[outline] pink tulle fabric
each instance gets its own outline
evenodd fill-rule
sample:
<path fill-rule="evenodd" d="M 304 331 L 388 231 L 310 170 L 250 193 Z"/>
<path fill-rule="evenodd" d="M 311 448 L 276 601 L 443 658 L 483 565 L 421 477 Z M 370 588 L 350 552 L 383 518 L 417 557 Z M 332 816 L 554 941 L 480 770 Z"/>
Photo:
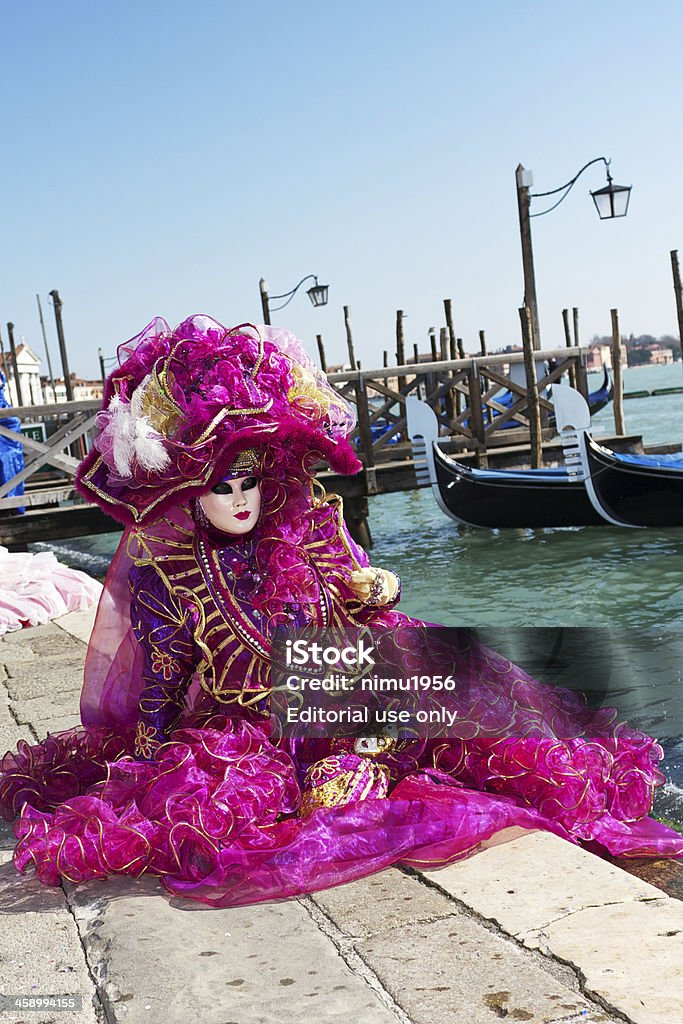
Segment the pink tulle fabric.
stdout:
<path fill-rule="evenodd" d="M 99 599 L 102 589 L 101 584 L 79 570 L 72 569 L 60 563 L 52 552 L 28 553 L 11 553 L 5 548 L 0 546 L 0 635 L 27 626 L 42 625 L 69 612 L 87 609 Z"/>
<path fill-rule="evenodd" d="M 145 872 L 159 876 L 168 892 L 221 907 L 291 896 L 350 881 L 395 863 L 436 868 L 473 852 L 481 842 L 510 825 L 548 830 L 574 842 L 581 840 L 594 850 L 633 856 L 674 856 L 683 854 L 683 838 L 646 816 L 657 777 L 655 746 L 633 738 L 615 737 L 616 757 L 593 744 L 515 739 L 469 744 L 461 779 L 435 766 L 415 769 L 398 781 L 389 795 L 316 810 L 304 818 L 295 815 L 301 798 L 296 755 L 284 746 L 271 744 L 264 726 L 246 716 L 216 717 L 197 727 L 179 728 L 154 763 L 121 758 L 123 739 L 100 731 L 51 737 L 44 747 L 40 766 L 27 746 L 14 755 L 13 767 L 30 776 L 40 773 L 54 781 L 38 794 L 27 782 L 15 798 L 27 800 L 18 824 L 15 863 L 21 871 L 33 865 L 41 882 L 56 885 L 63 876 L 75 883 L 119 873 L 136 877 Z M 448 756 L 435 759 L 449 769 Z"/>

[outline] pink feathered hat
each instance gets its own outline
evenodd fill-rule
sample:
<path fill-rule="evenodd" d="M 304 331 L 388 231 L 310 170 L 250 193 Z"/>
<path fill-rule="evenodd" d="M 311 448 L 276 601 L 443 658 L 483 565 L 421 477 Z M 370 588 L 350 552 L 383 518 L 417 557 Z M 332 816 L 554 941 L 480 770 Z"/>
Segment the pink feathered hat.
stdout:
<path fill-rule="evenodd" d="M 275 449 L 278 462 L 309 466 L 323 457 L 337 473 L 352 474 L 361 466 L 347 438 L 355 422 L 352 407 L 334 391 L 291 332 L 266 326 L 243 325 L 228 329 L 206 315 L 194 315 L 172 330 L 163 318 L 155 318 L 140 334 L 119 348 L 119 365 L 106 380 L 102 411 L 97 415 L 95 443 L 76 473 L 78 491 L 125 525 L 152 522 L 170 506 L 207 491 L 227 473 L 238 454 L 248 448 Z"/>

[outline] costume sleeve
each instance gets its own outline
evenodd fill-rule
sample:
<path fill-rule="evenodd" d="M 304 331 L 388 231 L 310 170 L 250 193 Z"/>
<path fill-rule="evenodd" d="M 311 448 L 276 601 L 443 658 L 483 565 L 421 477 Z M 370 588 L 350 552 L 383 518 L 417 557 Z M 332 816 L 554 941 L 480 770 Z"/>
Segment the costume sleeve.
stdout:
<path fill-rule="evenodd" d="M 367 552 L 353 540 L 344 521 L 341 500 L 335 496 L 331 496 L 332 500 L 327 514 L 321 520 L 308 549 L 323 574 L 331 584 L 335 586 L 346 599 L 348 603 L 356 608 L 364 608 L 369 613 L 390 610 L 397 605 L 401 597 L 401 581 L 397 574 L 390 570 L 397 581 L 397 589 L 391 600 L 380 606 L 364 605 L 346 585 L 349 575 L 356 569 L 370 567 L 370 560 Z"/>
<path fill-rule="evenodd" d="M 192 615 L 169 590 L 152 565 L 133 567 L 129 580 L 132 597 L 131 604 L 131 620 L 134 633 L 144 652 L 143 683 L 139 704 L 139 715 L 136 733 L 135 752 L 140 759 L 153 759 L 157 748 L 165 741 L 175 725 L 184 706 L 185 696 L 195 670 L 196 656 L 192 628 Z"/>

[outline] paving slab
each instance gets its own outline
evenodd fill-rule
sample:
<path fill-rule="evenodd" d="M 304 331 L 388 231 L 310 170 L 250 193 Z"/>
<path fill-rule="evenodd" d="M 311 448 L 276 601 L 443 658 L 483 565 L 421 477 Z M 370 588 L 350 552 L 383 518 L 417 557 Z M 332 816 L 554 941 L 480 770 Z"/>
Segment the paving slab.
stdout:
<path fill-rule="evenodd" d="M 25 740 L 30 743 L 36 743 L 35 737 L 32 734 L 30 727 L 26 725 L 19 726 L 13 723 L 7 725 L 0 719 L 0 758 L 7 752 L 15 752 L 19 740 Z"/>
<path fill-rule="evenodd" d="M 573 966 L 586 981 L 586 990 L 639 1024 L 672 1024 L 683 1019 L 683 904 L 645 881 L 552 835 L 539 832 L 494 848 L 439 871 L 423 873 L 423 877 L 505 931 L 526 946 Z"/>
<path fill-rule="evenodd" d="M 31 699 L 58 692 L 80 690 L 82 686 L 84 665 L 83 650 L 77 651 L 72 654 L 35 657 L 34 661 L 27 661 L 7 666 L 7 677 L 3 680 L 3 684 L 12 699 Z"/>
<path fill-rule="evenodd" d="M 32 723 L 36 731 L 42 740 L 48 734 L 57 733 L 73 729 L 80 726 L 80 714 L 72 714 L 59 717 L 41 720 L 36 723 Z"/>
<path fill-rule="evenodd" d="M 683 861 L 679 860 L 644 858 L 629 858 L 623 857 L 610 860 L 622 869 L 650 883 L 670 896 L 683 900 Z"/>
<path fill-rule="evenodd" d="M 596 856 L 552 834 L 538 831 L 482 851 L 475 856 L 437 871 L 421 872 L 423 876 L 485 918 L 496 922 L 509 934 L 516 936 L 588 907 L 661 898 L 663 893 L 653 885 L 634 877 Z"/>
<path fill-rule="evenodd" d="M 13 662 L 31 660 L 26 652 L 30 652 L 35 658 L 62 654 L 73 655 L 81 652 L 85 654 L 82 642 L 51 622 L 45 625 L 27 628 L 5 634 L 0 640 L 0 663 L 8 664 Z M 23 653 L 18 653 L 16 648 L 20 648 Z"/>
<path fill-rule="evenodd" d="M 10 701 L 12 711 L 19 723 L 29 722 L 34 724 L 45 720 L 59 718 L 77 713 L 79 705 L 79 691 L 73 690 L 52 693 L 48 696 L 37 697 L 29 700 L 17 699 Z"/>
<path fill-rule="evenodd" d="M 683 902 L 665 896 L 660 900 L 589 908 L 550 924 L 541 932 L 534 932 L 522 937 L 528 945 L 536 944 L 569 962 L 579 965 L 586 984 L 586 990 L 616 1007 L 635 1024 L 679 1024 L 683 1019 Z"/>
<path fill-rule="evenodd" d="M 89 640 L 93 628 L 97 610 L 97 601 L 87 610 L 71 612 L 52 621 L 57 627 L 66 632 L 76 639 L 87 644 Z"/>
<path fill-rule="evenodd" d="M 0 680 L 0 728 L 16 725 L 16 721 L 12 715 L 10 710 L 8 694 L 5 688 L 6 684 L 6 680 Z"/>
<path fill-rule="evenodd" d="M 62 888 L 46 888 L 34 879 L 19 876 L 12 865 L 9 852 L 0 850 L 0 991 L 3 995 L 19 997 L 80 996 L 83 1008 L 78 1011 L 35 1010 L 1 1013 L 1 1019 L 8 1024 L 47 1024 L 56 1020 L 63 1024 L 95 1024 L 97 1017 L 93 1001 L 96 990 L 87 968 L 85 956 L 74 919 L 68 909 Z"/>
<path fill-rule="evenodd" d="M 439 893 L 424 886 L 415 878 L 395 869 L 389 869 L 353 883 L 313 894 L 311 899 L 345 935 L 352 938 L 365 937 L 409 924 L 451 915 L 453 911 L 453 904 Z"/>
<path fill-rule="evenodd" d="M 557 979 L 520 949 L 464 914 L 454 914 L 431 923 L 416 924 L 361 940 L 356 949 L 413 1024 L 493 1024 L 503 1019 L 511 1022 L 527 1021 L 540 1024 L 571 1018 L 584 1024 L 596 1024 L 614 1019 Z"/>
<path fill-rule="evenodd" d="M 31 663 L 36 664 L 39 656 L 27 644 L 13 643 L 9 643 L 9 635 L 5 634 L 0 640 L 0 674 L 0 678 L 5 676 L 5 669 L 10 670 L 14 667 L 26 666 Z"/>
<path fill-rule="evenodd" d="M 353 974 L 330 939 L 320 931 L 302 904 L 296 901 L 212 911 L 159 895 L 159 882 L 154 879 L 113 879 L 104 884 L 91 883 L 68 891 L 93 973 L 98 980 L 110 1023 L 185 1024 L 189 1021 L 216 1024 L 290 1024 L 318 1022 L 362 1021 L 368 1024 L 396 1024 L 397 1017 L 363 978 Z"/>

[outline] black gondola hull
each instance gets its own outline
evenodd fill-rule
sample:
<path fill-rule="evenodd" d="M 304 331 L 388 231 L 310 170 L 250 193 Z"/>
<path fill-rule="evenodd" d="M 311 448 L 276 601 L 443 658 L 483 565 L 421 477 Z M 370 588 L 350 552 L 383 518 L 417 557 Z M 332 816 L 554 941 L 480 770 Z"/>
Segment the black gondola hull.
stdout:
<path fill-rule="evenodd" d="M 518 474 L 513 471 L 484 472 L 470 469 L 445 456 L 435 443 L 434 448 L 434 464 L 439 491 L 443 505 L 452 516 L 462 522 L 485 528 L 549 528 L 606 525 L 605 521 L 592 506 L 583 482 L 570 479 L 565 473 L 547 474 L 540 471 Z"/>
<path fill-rule="evenodd" d="M 666 468 L 622 462 L 607 449 L 602 448 L 587 434 L 585 440 L 586 459 L 595 501 L 603 512 L 613 520 L 626 525 L 663 528 L 683 526 L 683 469 Z"/>

